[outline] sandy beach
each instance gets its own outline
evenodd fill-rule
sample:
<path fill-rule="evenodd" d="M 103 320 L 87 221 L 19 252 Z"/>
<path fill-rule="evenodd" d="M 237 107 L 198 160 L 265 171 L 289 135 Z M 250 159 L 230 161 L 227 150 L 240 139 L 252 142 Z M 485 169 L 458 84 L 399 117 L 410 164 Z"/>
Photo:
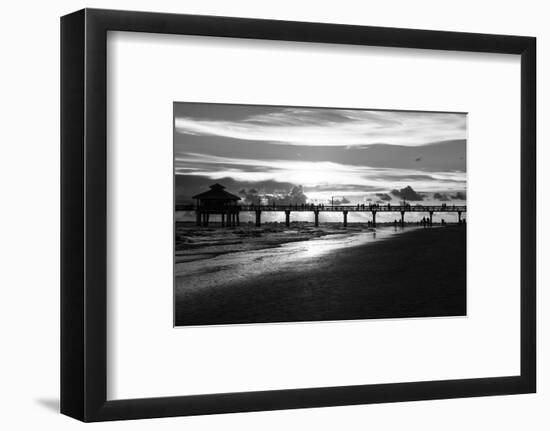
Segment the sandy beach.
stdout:
<path fill-rule="evenodd" d="M 330 235 L 366 231 L 365 227 L 361 225 L 345 229 L 339 224 L 330 224 L 320 227 L 315 227 L 310 223 L 293 223 L 288 227 L 281 223 L 267 223 L 260 227 L 256 227 L 250 223 L 229 229 L 218 226 L 196 228 L 194 222 L 176 223 L 176 241 L 175 248 L 176 276 L 180 271 L 187 272 L 187 267 L 178 265 L 182 263 L 212 258 L 229 253 L 249 251 L 277 247 L 285 243 L 304 241 Z"/>
<path fill-rule="evenodd" d="M 230 233 L 201 233 L 179 238 L 188 242 L 176 255 L 175 325 L 191 325 L 385 318 L 456 316 L 466 315 L 466 226 L 449 225 L 444 227 L 395 229 L 391 227 L 382 227 L 375 231 L 357 227 L 351 231 L 334 226 L 321 229 L 298 227 L 287 229 L 272 226 L 273 232 L 238 231 Z M 246 235 L 256 239 L 242 240 Z"/>

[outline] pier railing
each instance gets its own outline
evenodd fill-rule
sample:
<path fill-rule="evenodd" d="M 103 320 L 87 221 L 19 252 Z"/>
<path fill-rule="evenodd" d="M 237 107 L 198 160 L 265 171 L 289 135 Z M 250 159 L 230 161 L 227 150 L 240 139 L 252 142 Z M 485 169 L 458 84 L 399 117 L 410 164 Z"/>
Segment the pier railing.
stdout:
<path fill-rule="evenodd" d="M 232 227 L 240 225 L 239 212 L 255 212 L 256 226 L 261 226 L 261 212 L 285 212 L 285 225 L 290 226 L 290 216 L 292 212 L 314 212 L 315 227 L 319 225 L 319 214 L 323 212 L 341 212 L 343 216 L 343 225 L 347 227 L 348 213 L 353 212 L 370 212 L 372 216 L 372 221 L 367 222 L 376 227 L 376 216 L 378 212 L 389 212 L 400 213 L 400 225 L 405 225 L 405 214 L 409 212 L 423 212 L 428 214 L 428 218 L 423 219 L 425 224 L 432 225 L 433 221 L 433 214 L 437 212 L 456 213 L 458 217 L 458 223 L 463 224 L 462 214 L 467 211 L 466 205 L 431 205 L 409 204 L 393 205 L 389 204 L 331 205 L 296 204 L 280 205 L 235 205 L 218 207 L 176 204 L 176 211 L 195 211 L 197 226 L 208 226 L 211 215 L 220 215 L 222 226 Z"/>
<path fill-rule="evenodd" d="M 239 205 L 230 208 L 237 211 L 248 211 L 252 212 L 259 211 L 279 211 L 283 212 L 287 211 L 330 212 L 341 212 L 345 211 L 352 212 L 425 212 L 467 212 L 467 205 L 385 205 L 381 204 L 369 205 L 313 205 L 307 204 L 303 205 L 299 204 L 289 205 Z M 190 204 L 176 204 L 176 211 L 192 211 L 201 210 L 207 208 Z"/>

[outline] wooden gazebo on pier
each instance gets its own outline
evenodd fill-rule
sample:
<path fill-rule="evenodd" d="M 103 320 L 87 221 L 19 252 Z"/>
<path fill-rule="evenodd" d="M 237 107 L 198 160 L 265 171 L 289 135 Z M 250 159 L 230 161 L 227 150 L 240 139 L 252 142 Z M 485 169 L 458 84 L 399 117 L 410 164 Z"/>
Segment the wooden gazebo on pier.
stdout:
<path fill-rule="evenodd" d="M 210 190 L 203 192 L 192 197 L 196 200 L 196 218 L 197 226 L 208 226 L 210 215 L 215 214 L 221 214 L 221 226 L 233 227 L 239 224 L 239 207 L 237 203 L 241 198 L 226 191 L 224 186 L 217 183 L 210 186 Z"/>

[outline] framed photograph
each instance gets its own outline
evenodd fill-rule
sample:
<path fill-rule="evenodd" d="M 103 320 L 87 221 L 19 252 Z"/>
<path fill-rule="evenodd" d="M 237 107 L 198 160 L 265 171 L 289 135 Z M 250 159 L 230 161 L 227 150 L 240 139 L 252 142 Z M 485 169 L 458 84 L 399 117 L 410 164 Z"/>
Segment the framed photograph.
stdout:
<path fill-rule="evenodd" d="M 61 274 L 61 412 L 83 421 L 97 421 L 529 393 L 536 389 L 535 311 L 536 39 L 525 37 L 235 18 L 85 9 L 61 18 Z"/>
<path fill-rule="evenodd" d="M 467 113 L 348 109 L 176 102 L 174 108 L 175 236 L 174 320 L 176 326 L 425 317 L 466 316 L 466 169 Z"/>

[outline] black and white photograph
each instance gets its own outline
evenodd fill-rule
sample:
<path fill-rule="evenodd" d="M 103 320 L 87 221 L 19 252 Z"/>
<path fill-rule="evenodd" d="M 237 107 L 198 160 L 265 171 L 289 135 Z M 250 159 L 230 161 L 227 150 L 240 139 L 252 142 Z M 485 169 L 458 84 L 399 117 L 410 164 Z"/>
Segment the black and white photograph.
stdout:
<path fill-rule="evenodd" d="M 467 218 L 467 151 L 468 115 L 464 112 L 447 112 L 250 105 L 174 102 L 174 325 L 179 326 L 439 317 L 467 315 L 466 256 Z"/>
<path fill-rule="evenodd" d="M 303 431 L 421 431 L 550 431 L 550 340 L 549 296 L 550 275 L 550 153 L 548 149 L 550 101 L 550 28 L 546 3 L 539 1 L 506 2 L 465 0 L 451 6 L 432 0 L 377 2 L 211 0 L 27 1 L 3 3 L 2 173 L 2 360 L 0 429 L 74 431 L 88 423 L 93 431 Z"/>

